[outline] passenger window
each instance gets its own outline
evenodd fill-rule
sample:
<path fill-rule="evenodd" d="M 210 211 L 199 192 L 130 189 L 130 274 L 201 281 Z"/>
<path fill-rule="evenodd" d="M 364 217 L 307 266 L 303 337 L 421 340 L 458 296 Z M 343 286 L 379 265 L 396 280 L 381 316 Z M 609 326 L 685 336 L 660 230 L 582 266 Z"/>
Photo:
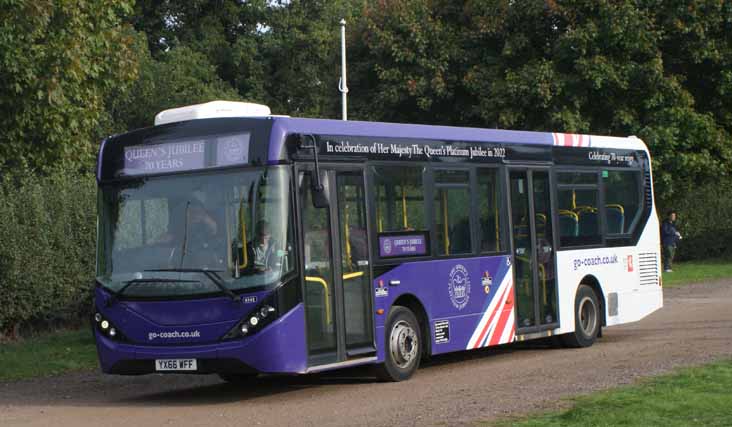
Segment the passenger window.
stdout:
<path fill-rule="evenodd" d="M 471 243 L 470 210 L 469 172 L 464 170 L 435 170 L 435 189 L 434 212 L 436 229 L 437 251 L 438 255 L 453 255 L 470 253 L 472 249 Z"/>
<path fill-rule="evenodd" d="M 377 232 L 380 233 L 400 231 L 422 230 L 426 229 L 424 220 L 425 206 L 423 192 L 423 168 L 417 167 L 374 166 L 373 170 L 376 196 L 376 210 Z"/>
<path fill-rule="evenodd" d="M 480 237 L 481 235 L 480 248 L 481 252 L 497 252 L 502 250 L 503 233 L 499 218 L 500 218 L 500 202 L 502 198 L 496 169 L 478 169 L 478 187 L 475 195 L 478 202 L 478 207 L 480 227 Z"/>
<path fill-rule="evenodd" d="M 607 234 L 611 235 L 631 233 L 637 216 L 640 212 L 641 197 L 640 188 L 640 173 L 636 171 L 607 171 L 603 173 L 603 183 L 605 198 L 605 204 L 606 224 Z"/>
<path fill-rule="evenodd" d="M 557 174 L 558 180 L 558 210 L 560 242 L 563 247 L 579 246 L 601 243 L 601 235 L 599 227 L 597 173 L 577 172 L 561 172 Z"/>

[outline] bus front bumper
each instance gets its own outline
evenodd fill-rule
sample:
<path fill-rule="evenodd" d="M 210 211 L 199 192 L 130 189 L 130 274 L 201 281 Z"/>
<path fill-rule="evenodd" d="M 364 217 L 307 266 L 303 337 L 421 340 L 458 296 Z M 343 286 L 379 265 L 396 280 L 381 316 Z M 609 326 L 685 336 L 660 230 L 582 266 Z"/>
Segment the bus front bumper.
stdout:
<path fill-rule="evenodd" d="M 242 339 L 201 345 L 154 346 L 115 342 L 95 330 L 96 345 L 102 371 L 109 374 L 132 375 L 155 373 L 178 373 L 201 374 L 224 373 L 305 373 L 307 366 L 307 350 L 305 336 L 303 304 L 298 306 L 254 335 Z M 156 360 L 168 359 L 196 359 L 196 371 L 184 370 L 156 371 Z"/>

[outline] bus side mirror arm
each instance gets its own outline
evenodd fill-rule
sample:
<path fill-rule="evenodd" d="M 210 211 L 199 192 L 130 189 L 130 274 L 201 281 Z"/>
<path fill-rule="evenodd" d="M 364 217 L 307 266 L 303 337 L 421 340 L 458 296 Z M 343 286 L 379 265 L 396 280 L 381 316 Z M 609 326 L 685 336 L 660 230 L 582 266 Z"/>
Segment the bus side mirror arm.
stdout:
<path fill-rule="evenodd" d="M 314 178 L 312 181 L 312 197 L 313 205 L 317 208 L 325 208 L 330 205 L 327 193 L 324 186 L 321 181 L 321 177 L 319 165 L 319 156 L 318 158 L 319 146 L 317 140 L 314 135 L 310 134 L 306 135 L 301 135 L 300 146 L 301 149 L 309 149 L 313 151 L 314 163 Z M 310 139 L 310 145 L 305 144 L 306 139 Z"/>

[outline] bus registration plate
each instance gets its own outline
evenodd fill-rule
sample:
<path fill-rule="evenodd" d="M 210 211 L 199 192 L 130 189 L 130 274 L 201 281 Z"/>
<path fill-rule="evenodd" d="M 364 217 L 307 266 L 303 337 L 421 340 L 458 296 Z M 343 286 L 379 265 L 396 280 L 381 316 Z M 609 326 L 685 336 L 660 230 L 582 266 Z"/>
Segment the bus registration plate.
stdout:
<path fill-rule="evenodd" d="M 156 371 L 197 371 L 197 359 L 158 359 L 155 361 L 156 367 Z"/>

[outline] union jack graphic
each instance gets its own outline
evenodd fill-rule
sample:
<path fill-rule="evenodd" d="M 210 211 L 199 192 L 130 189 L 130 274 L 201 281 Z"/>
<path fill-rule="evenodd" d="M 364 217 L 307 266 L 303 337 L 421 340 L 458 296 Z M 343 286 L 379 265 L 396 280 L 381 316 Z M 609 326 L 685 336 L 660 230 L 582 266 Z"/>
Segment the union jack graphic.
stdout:
<path fill-rule="evenodd" d="M 553 140 L 554 146 L 577 147 L 590 147 L 590 137 L 591 136 L 587 135 L 564 133 L 553 133 Z"/>
<path fill-rule="evenodd" d="M 480 320 L 476 329 L 472 335 L 468 343 L 467 349 L 473 349 L 512 342 L 515 336 L 515 323 L 512 268 L 509 268 L 495 294 Z"/>

